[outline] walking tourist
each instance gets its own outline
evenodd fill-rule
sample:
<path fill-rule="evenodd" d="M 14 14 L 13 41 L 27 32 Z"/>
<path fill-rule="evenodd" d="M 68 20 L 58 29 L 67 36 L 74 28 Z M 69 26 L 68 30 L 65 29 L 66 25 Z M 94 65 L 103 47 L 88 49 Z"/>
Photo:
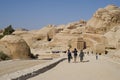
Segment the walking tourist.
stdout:
<path fill-rule="evenodd" d="M 68 57 L 68 63 L 70 63 L 72 56 L 70 51 L 69 48 L 67 53 Z"/>
<path fill-rule="evenodd" d="M 96 60 L 98 60 L 98 54 L 96 52 Z"/>
<path fill-rule="evenodd" d="M 88 50 L 87 55 L 89 55 L 89 51 Z"/>
<path fill-rule="evenodd" d="M 73 52 L 74 54 L 74 62 L 76 62 L 77 55 L 77 51 L 78 52 L 76 48 L 75 48 Z"/>
<path fill-rule="evenodd" d="M 79 55 L 80 59 L 80 62 L 84 61 L 83 60 L 84 54 L 83 50 L 81 50 Z"/>

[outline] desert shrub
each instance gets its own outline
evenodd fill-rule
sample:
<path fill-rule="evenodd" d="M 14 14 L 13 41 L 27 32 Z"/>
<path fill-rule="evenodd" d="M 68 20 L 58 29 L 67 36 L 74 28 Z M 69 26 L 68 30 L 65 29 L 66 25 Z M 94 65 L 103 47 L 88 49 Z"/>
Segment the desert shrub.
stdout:
<path fill-rule="evenodd" d="M 0 35 L 0 39 L 4 37 L 3 35 Z"/>
<path fill-rule="evenodd" d="M 7 60 L 11 59 L 9 56 L 2 52 L 0 52 L 0 60 Z"/>
<path fill-rule="evenodd" d="M 37 59 L 39 55 L 37 54 L 35 55 L 31 53 L 29 56 L 33 59 Z"/>
<path fill-rule="evenodd" d="M 3 33 L 3 35 L 9 35 L 13 33 L 15 31 L 12 27 L 12 25 L 8 25 L 10 26 L 6 27 Z"/>

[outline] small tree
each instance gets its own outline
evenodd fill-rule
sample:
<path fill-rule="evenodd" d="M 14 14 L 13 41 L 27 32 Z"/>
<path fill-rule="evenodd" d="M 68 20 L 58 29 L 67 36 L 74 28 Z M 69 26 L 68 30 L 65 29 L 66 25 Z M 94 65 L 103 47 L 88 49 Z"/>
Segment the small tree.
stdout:
<path fill-rule="evenodd" d="M 13 33 L 15 31 L 12 27 L 12 25 L 10 25 L 6 28 L 5 29 L 3 33 L 3 35 L 9 35 Z"/>
<path fill-rule="evenodd" d="M 2 52 L 0 52 L 0 60 L 7 60 L 11 59 L 9 56 Z"/>
<path fill-rule="evenodd" d="M 3 35 L 0 35 L 0 39 L 4 37 Z"/>

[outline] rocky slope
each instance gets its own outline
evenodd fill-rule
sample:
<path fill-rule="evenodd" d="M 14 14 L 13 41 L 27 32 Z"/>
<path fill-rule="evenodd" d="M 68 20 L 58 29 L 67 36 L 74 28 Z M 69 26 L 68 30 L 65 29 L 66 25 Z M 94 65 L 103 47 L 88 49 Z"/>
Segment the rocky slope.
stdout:
<path fill-rule="evenodd" d="M 97 33 L 105 33 L 109 31 L 109 30 L 115 26 L 116 26 L 120 25 L 120 14 L 119 16 L 120 12 L 120 8 L 114 5 L 108 5 L 107 7 L 98 9 L 95 13 L 94 15 L 93 13 L 93 17 L 88 21 L 87 26 L 88 30 L 92 29 L 90 30 L 94 29 L 95 30 L 90 32 Z"/>
<path fill-rule="evenodd" d="M 108 42 L 108 47 L 110 47 L 120 49 L 120 26 L 117 26 L 113 28 L 112 29 L 103 35 L 107 38 Z"/>

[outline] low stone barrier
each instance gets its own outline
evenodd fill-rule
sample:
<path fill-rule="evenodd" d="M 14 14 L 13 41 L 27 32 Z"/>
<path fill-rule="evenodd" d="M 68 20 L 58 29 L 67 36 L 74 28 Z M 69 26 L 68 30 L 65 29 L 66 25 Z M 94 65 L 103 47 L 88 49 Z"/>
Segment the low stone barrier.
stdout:
<path fill-rule="evenodd" d="M 30 68 L 18 71 L 8 74 L 6 74 L 0 77 L 0 80 L 25 80 L 29 78 L 33 77 L 37 75 L 45 72 L 56 66 L 57 64 L 65 60 L 67 58 L 65 58 L 61 57 L 63 58 L 58 58 L 47 63 L 45 63 L 41 65 L 42 64 L 34 66 Z"/>

